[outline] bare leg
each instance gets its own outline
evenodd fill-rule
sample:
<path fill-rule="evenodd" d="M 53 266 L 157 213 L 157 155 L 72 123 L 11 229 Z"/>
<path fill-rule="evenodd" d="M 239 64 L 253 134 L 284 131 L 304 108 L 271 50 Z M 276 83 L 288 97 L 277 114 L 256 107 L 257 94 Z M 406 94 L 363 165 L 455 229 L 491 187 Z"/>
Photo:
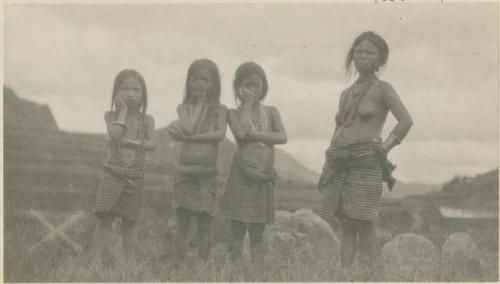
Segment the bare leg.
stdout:
<path fill-rule="evenodd" d="M 265 228 L 265 223 L 252 223 L 250 224 L 249 225 L 249 233 L 251 249 L 251 256 L 253 261 L 258 260 L 264 257 L 265 251 L 263 241 L 264 232 Z"/>
<path fill-rule="evenodd" d="M 376 237 L 374 226 L 373 222 L 367 221 L 360 221 L 359 232 L 359 261 L 361 265 L 367 265 L 369 266 L 376 263 L 376 259 L 380 254 L 380 246 Z"/>
<path fill-rule="evenodd" d="M 127 263 L 132 264 L 135 262 L 135 251 L 136 247 L 137 239 L 136 221 L 125 218 L 122 218 L 122 231 L 123 249 L 124 255 Z"/>
<path fill-rule="evenodd" d="M 182 208 L 178 208 L 176 213 L 177 225 L 176 247 L 177 257 L 180 260 L 184 259 L 187 255 L 188 237 L 188 233 L 190 228 L 190 224 L 191 216 L 188 210 Z"/>
<path fill-rule="evenodd" d="M 244 239 L 247 229 L 247 225 L 246 223 L 235 220 L 231 220 L 230 227 L 231 234 L 230 239 L 229 245 L 230 255 L 231 259 L 234 260 L 240 259 L 243 253 L 243 243 Z"/>
<path fill-rule="evenodd" d="M 92 263 L 96 262 L 101 263 L 105 265 L 110 265 L 112 258 L 112 254 L 110 250 L 111 239 L 112 227 L 112 222 L 114 218 L 111 214 L 105 213 L 98 215 L 98 223 L 95 231 L 94 238 L 94 243 L 92 255 Z"/>
<path fill-rule="evenodd" d="M 340 218 L 342 226 L 342 231 L 341 254 L 341 259 L 342 267 L 347 268 L 353 264 L 357 250 L 357 222 L 353 219 L 343 215 Z"/>
<path fill-rule="evenodd" d="M 197 216 L 197 223 L 199 240 L 198 253 L 199 257 L 204 260 L 208 259 L 210 253 L 212 242 L 212 217 L 206 213 L 198 213 Z"/>

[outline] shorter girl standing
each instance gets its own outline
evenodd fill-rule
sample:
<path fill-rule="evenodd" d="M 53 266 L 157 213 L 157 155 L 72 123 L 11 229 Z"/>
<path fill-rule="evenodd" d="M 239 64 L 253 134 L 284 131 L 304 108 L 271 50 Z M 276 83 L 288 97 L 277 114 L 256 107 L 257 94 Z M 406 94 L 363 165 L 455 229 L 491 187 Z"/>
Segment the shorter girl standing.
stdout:
<path fill-rule="evenodd" d="M 212 240 L 212 219 L 216 211 L 217 175 L 216 165 L 219 141 L 224 140 L 227 127 L 226 117 L 227 113 L 226 107 L 219 103 L 221 89 L 219 72 L 215 63 L 207 59 L 199 59 L 192 63 L 188 71 L 186 85 L 186 92 L 183 103 L 178 106 L 177 110 L 179 119 L 171 125 L 168 129 L 174 139 L 183 143 L 180 148 L 179 159 L 176 165 L 175 188 L 175 196 L 177 227 L 177 236 L 176 241 L 177 255 L 180 261 L 186 257 L 187 251 L 188 234 L 192 217 L 196 219 L 199 238 L 199 257 L 205 261 L 208 257 L 210 252 Z"/>
<path fill-rule="evenodd" d="M 94 260 L 100 262 L 107 262 L 111 259 L 110 246 L 111 226 L 115 217 L 122 217 L 123 248 L 125 257 L 129 261 L 134 261 L 135 257 L 136 233 L 136 224 L 140 217 L 143 202 L 144 164 L 145 152 L 154 150 L 156 137 L 153 117 L 146 114 L 147 104 L 147 91 L 145 81 L 141 74 L 134 70 L 122 70 L 115 79 L 112 96 L 111 110 L 106 112 L 104 116 L 109 137 L 108 154 L 103 163 L 103 169 L 96 199 L 95 214 L 99 220 L 95 234 L 94 247 Z"/>
<path fill-rule="evenodd" d="M 230 254 L 233 259 L 241 258 L 243 247 L 243 241 L 247 231 L 249 232 L 252 260 L 264 254 L 263 237 L 265 225 L 273 223 L 275 214 L 274 201 L 274 185 L 276 177 L 276 172 L 274 168 L 274 144 L 286 144 L 287 136 L 279 112 L 274 106 L 264 106 L 261 102 L 267 94 L 268 86 L 266 75 L 261 66 L 252 62 L 248 62 L 241 65 L 237 69 L 233 86 L 238 107 L 229 111 L 228 122 L 237 144 L 237 150 L 234 156 L 229 177 L 223 199 L 222 211 L 230 220 L 230 240 L 229 244 Z"/>

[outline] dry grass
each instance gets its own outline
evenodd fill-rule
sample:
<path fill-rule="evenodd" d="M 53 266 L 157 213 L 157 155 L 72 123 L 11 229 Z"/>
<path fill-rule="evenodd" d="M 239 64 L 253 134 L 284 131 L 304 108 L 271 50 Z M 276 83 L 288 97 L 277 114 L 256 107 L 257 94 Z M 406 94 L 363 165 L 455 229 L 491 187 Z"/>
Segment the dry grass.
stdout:
<path fill-rule="evenodd" d="M 335 281 L 382 281 L 386 279 L 380 268 L 365 270 L 356 267 L 350 270 L 344 270 L 339 267 L 339 262 L 337 256 L 293 252 L 285 257 L 271 250 L 263 261 L 253 262 L 247 259 L 236 264 L 228 260 L 224 243 L 217 243 L 208 262 L 202 262 L 197 259 L 194 246 L 187 261 L 176 266 L 173 259 L 172 236 L 166 228 L 166 220 L 146 220 L 140 224 L 138 262 L 133 266 L 120 265 L 118 227 L 115 225 L 113 249 L 118 261 L 110 267 L 89 267 L 89 254 L 95 221 L 92 215 L 87 215 L 67 230 L 69 236 L 84 247 L 84 251 L 78 254 L 57 237 L 46 243 L 33 253 L 28 249 L 45 235 L 46 231 L 35 219 L 25 212 L 19 211 L 6 215 L 5 246 L 5 265 L 4 269 L 6 282 L 169 282 L 230 282 L 234 281 L 255 282 L 298 282 Z M 498 253 L 485 249 L 483 253 L 483 262 L 484 274 L 482 278 L 467 279 L 466 275 L 459 279 L 443 264 L 436 267 L 436 281 L 458 281 L 462 280 L 493 281 L 498 280 Z M 52 224 L 61 224 L 68 218 L 67 214 L 51 214 L 44 212 Z"/>
<path fill-rule="evenodd" d="M 126 281 L 143 282 L 221 282 L 244 281 L 249 282 L 260 281 L 287 282 L 344 281 L 383 281 L 387 279 L 380 268 L 365 270 L 358 268 L 344 270 L 339 267 L 338 256 L 305 254 L 294 252 L 284 255 L 271 250 L 264 261 L 257 263 L 246 261 L 236 264 L 228 261 L 225 247 L 223 225 L 220 220 L 215 222 L 215 237 L 219 243 L 214 247 L 210 261 L 204 263 L 197 260 L 193 253 L 184 264 L 174 265 L 172 232 L 167 229 L 170 207 L 171 191 L 157 189 L 145 193 L 146 200 L 143 220 L 139 223 L 138 234 L 139 243 L 138 256 L 138 263 L 132 267 L 126 267 L 119 264 L 107 268 L 99 267 L 89 267 L 89 253 L 96 220 L 90 213 L 67 229 L 68 236 L 85 249 L 78 254 L 57 237 L 45 243 L 32 253 L 28 250 L 47 234 L 47 229 L 28 213 L 31 209 L 41 211 L 54 226 L 62 224 L 78 210 L 89 212 L 95 200 L 95 190 L 86 190 L 79 188 L 70 191 L 53 186 L 37 187 L 16 187 L 10 186 L 5 190 L 4 241 L 4 277 L 6 282 L 122 282 Z M 451 270 L 440 264 L 436 268 L 436 281 L 458 281 L 462 280 L 491 281 L 498 281 L 498 220 L 469 221 L 440 219 L 433 222 L 427 231 L 417 232 L 430 240 L 439 248 L 451 232 L 462 231 L 470 233 L 479 244 L 482 254 L 483 277 L 468 280 L 464 274 L 458 280 Z M 299 208 L 309 208 L 316 209 L 318 202 L 317 194 L 314 188 L 303 189 L 286 187 L 276 189 L 277 209 L 294 211 Z M 394 233 L 406 232 L 408 228 L 404 226 L 410 219 L 387 206 L 392 215 L 384 219 L 390 224 L 380 224 Z M 114 250 L 118 252 L 119 240 L 117 233 Z"/>

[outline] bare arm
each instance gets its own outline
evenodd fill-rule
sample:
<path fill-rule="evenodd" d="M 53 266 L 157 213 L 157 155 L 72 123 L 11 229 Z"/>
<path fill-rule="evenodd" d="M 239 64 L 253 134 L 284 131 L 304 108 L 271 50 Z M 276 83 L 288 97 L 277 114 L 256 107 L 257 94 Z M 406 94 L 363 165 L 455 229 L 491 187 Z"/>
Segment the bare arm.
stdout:
<path fill-rule="evenodd" d="M 335 116 L 335 125 L 334 136 L 337 131 L 339 127 L 341 124 L 341 119 L 340 114 L 341 116 L 341 111 L 343 104 L 343 100 L 345 100 L 346 92 L 346 90 L 342 91 L 339 101 L 339 104 L 337 113 Z"/>
<path fill-rule="evenodd" d="M 340 119 L 340 115 L 338 112 L 335 116 L 335 126 L 333 135 L 335 135 L 338 130 L 340 123 L 341 123 Z"/>
<path fill-rule="evenodd" d="M 180 104 L 177 108 L 177 112 L 179 120 L 178 120 L 180 128 L 181 131 L 186 135 L 190 135 L 194 133 L 195 129 L 196 126 L 199 120 L 203 110 L 203 105 L 201 104 L 196 104 L 191 115 L 188 113 L 187 106 L 184 104 Z"/>
<path fill-rule="evenodd" d="M 250 123 L 251 119 L 252 105 L 248 103 L 243 103 L 241 109 L 239 118 L 235 121 L 233 121 L 234 123 L 233 127 L 231 129 L 235 137 L 236 137 L 241 140 L 245 139 L 251 126 Z"/>
<path fill-rule="evenodd" d="M 135 148 L 135 149 L 143 147 L 144 151 L 152 151 L 155 149 L 156 145 L 156 135 L 154 123 L 154 120 L 152 116 L 147 115 L 145 119 L 146 127 L 146 134 L 143 146 L 140 140 L 126 138 L 122 138 L 119 144 L 125 147 Z"/>
<path fill-rule="evenodd" d="M 203 133 L 195 134 L 186 137 L 188 142 L 206 143 L 223 141 L 225 137 L 227 129 L 227 111 L 226 107 L 221 105 L 218 112 L 217 116 L 216 125 L 216 130 Z"/>
<path fill-rule="evenodd" d="M 270 107 L 271 118 L 272 126 L 272 132 L 259 132 L 250 130 L 248 134 L 248 139 L 251 141 L 261 142 L 270 145 L 283 144 L 287 144 L 287 135 L 283 124 L 278 110 L 274 107 Z"/>
<path fill-rule="evenodd" d="M 398 121 L 397 125 L 393 129 L 389 137 L 382 145 L 384 150 L 388 151 L 401 142 L 407 135 L 409 131 L 413 124 L 413 121 L 408 111 L 405 106 L 400 99 L 399 96 L 394 89 L 390 84 L 383 82 L 383 99 L 386 106 Z"/>
<path fill-rule="evenodd" d="M 339 100 L 339 104 L 337 113 L 335 116 L 335 125 L 334 132 L 333 132 L 330 144 L 333 144 L 333 140 L 335 136 L 335 135 L 339 128 L 341 124 L 341 119 L 340 114 L 342 106 L 342 102 L 345 96 L 346 91 L 344 90 L 341 94 L 341 96 Z"/>
<path fill-rule="evenodd" d="M 118 141 L 122 139 L 125 133 L 126 129 L 126 122 L 125 122 L 127 114 L 127 109 L 120 109 L 122 110 L 118 110 L 118 115 L 117 113 L 116 119 L 113 119 L 113 113 L 114 112 L 110 111 L 105 112 L 104 117 L 106 124 L 107 128 L 107 132 L 112 141 Z"/>
<path fill-rule="evenodd" d="M 176 120 L 167 127 L 167 130 L 171 136 L 175 141 L 181 142 L 185 142 L 187 138 L 187 137 L 182 131 L 180 128 L 180 125 L 179 120 Z"/>
<path fill-rule="evenodd" d="M 227 120 L 229 125 L 229 127 L 234 136 L 237 141 L 243 141 L 247 140 L 246 135 L 243 137 L 238 136 L 237 131 L 238 127 L 240 124 L 239 122 L 241 115 L 238 114 L 238 109 L 228 110 Z"/>
<path fill-rule="evenodd" d="M 233 124 L 231 129 L 235 137 L 240 140 L 245 140 L 248 133 L 251 128 L 251 122 L 252 108 L 257 101 L 258 101 L 257 96 L 254 92 L 252 92 L 245 88 L 241 88 L 236 92 L 240 92 L 238 96 L 242 99 L 242 104 L 240 109 L 239 118 L 233 120 L 234 124 Z"/>

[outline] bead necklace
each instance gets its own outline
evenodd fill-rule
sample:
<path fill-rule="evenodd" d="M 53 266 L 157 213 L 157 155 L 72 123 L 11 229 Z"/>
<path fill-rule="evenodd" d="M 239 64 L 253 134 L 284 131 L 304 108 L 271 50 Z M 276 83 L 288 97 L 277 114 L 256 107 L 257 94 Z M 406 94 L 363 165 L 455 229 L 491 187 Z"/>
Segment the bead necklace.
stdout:
<path fill-rule="evenodd" d="M 360 104 L 365 95 L 366 95 L 373 85 L 375 79 L 370 79 L 370 80 L 360 83 L 355 82 L 349 89 L 340 107 L 340 115 L 341 125 L 346 128 L 352 124 L 355 119 Z M 346 101 L 351 97 L 353 101 L 351 103 L 349 107 L 346 106 L 347 102 Z M 356 87 L 358 92 L 354 92 Z"/>
<path fill-rule="evenodd" d="M 267 123 L 268 125 L 267 117 L 265 111 L 265 110 L 262 104 L 259 104 L 259 112 L 257 116 L 257 118 L 255 122 L 251 118 L 249 122 L 251 127 L 253 131 L 263 131 L 267 129 Z M 255 141 L 251 144 L 257 147 L 261 147 L 268 146 L 264 143 Z"/>
<path fill-rule="evenodd" d="M 267 119 L 264 108 L 260 103 L 259 105 L 259 112 L 257 116 L 257 118 L 255 122 L 251 119 L 250 120 L 250 124 L 253 130 L 256 131 L 262 131 L 266 129 L 267 129 Z"/>

